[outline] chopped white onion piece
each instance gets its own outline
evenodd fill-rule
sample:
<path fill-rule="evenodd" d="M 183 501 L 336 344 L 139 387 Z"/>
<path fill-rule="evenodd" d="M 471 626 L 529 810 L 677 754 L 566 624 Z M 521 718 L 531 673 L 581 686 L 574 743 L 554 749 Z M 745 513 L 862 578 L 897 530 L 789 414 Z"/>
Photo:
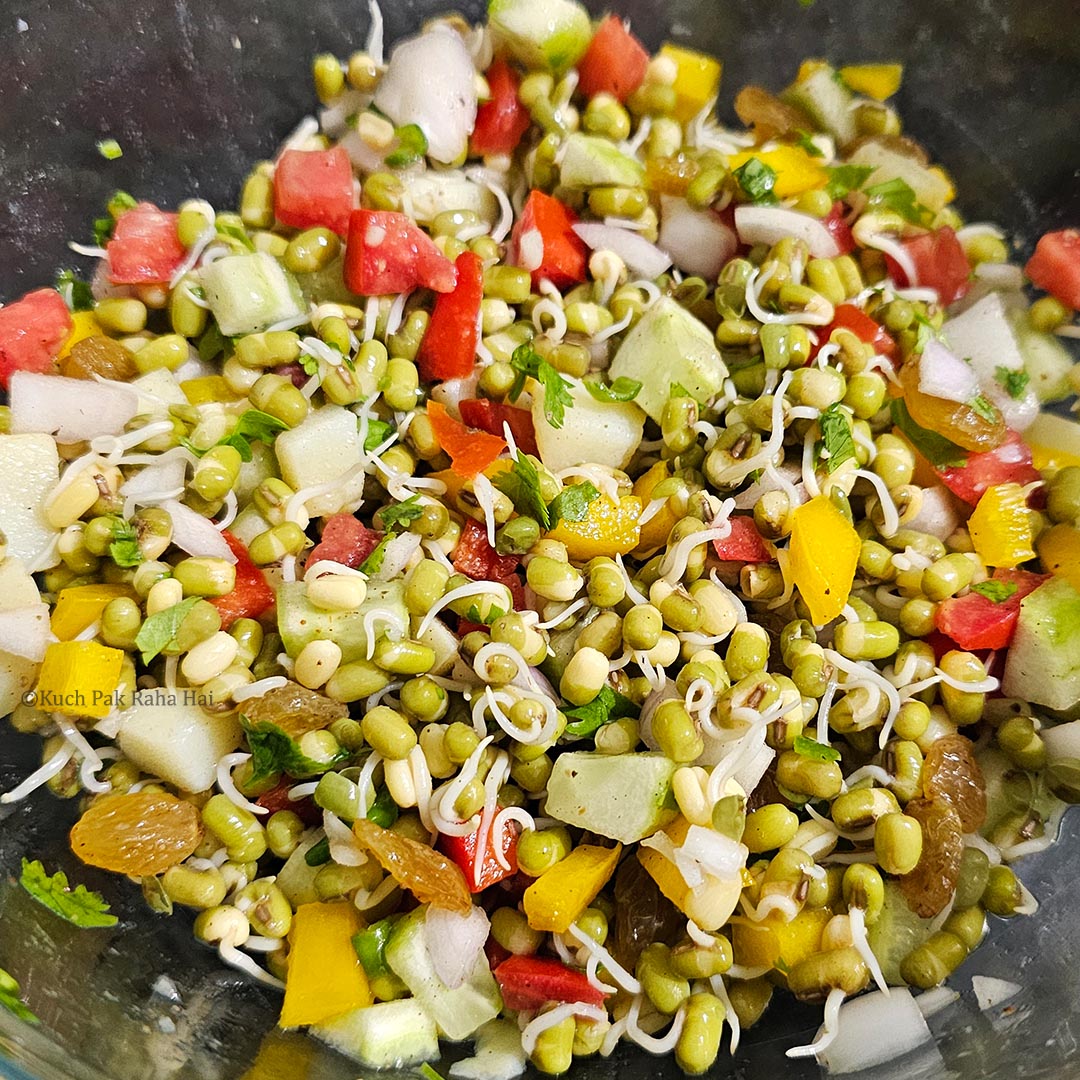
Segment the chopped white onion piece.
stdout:
<path fill-rule="evenodd" d="M 40 433 L 53 435 L 59 444 L 88 441 L 101 435 L 119 435 L 138 410 L 138 396 L 134 391 L 112 384 L 107 385 L 87 380 L 19 371 L 12 375 L 9 390 L 12 434 Z"/>
<path fill-rule="evenodd" d="M 1013 997 L 1024 988 L 1019 984 L 1011 981 L 989 976 L 975 975 L 972 978 L 972 988 L 975 994 L 980 1010 L 985 1011 L 992 1008 Z"/>
<path fill-rule="evenodd" d="M 840 1010 L 836 1036 L 830 1045 L 819 1053 L 818 1061 L 832 1073 L 847 1073 L 870 1068 L 903 1055 L 931 1040 L 931 1034 L 922 1013 L 911 994 L 905 987 L 895 987 L 888 998 L 879 991 L 860 996 L 844 1003 Z"/>
<path fill-rule="evenodd" d="M 631 270 L 647 278 L 656 278 L 672 264 L 672 257 L 635 231 L 599 223 L 580 223 L 573 226 L 574 231 L 591 250 L 610 250 L 618 255 Z"/>
<path fill-rule="evenodd" d="M 743 205 L 735 209 L 735 227 L 741 241 L 750 244 L 764 243 L 772 245 L 787 237 L 803 240 L 807 244 L 811 256 L 815 258 L 833 258 L 841 253 L 833 236 L 820 220 L 800 212 L 781 207 Z"/>
<path fill-rule="evenodd" d="M 661 200 L 660 228 L 658 241 L 663 250 L 669 253 L 676 266 L 685 273 L 700 276 L 707 281 L 715 281 L 727 260 L 735 253 L 738 243 L 735 232 L 712 211 L 693 209 L 683 198 L 663 196 Z"/>
<path fill-rule="evenodd" d="M 474 905 L 465 916 L 430 905 L 425 918 L 425 939 L 435 972 L 443 983 L 450 989 L 457 989 L 465 983 L 473 972 L 490 930 L 489 921 L 483 910 Z"/>
<path fill-rule="evenodd" d="M 171 517 L 173 530 L 172 543 L 192 556 L 221 558 L 230 563 L 236 564 L 237 559 L 212 521 L 186 506 L 173 499 L 164 501 L 161 506 Z"/>
<path fill-rule="evenodd" d="M 5 652 L 35 662 L 43 661 L 48 643 L 54 639 L 50 629 L 49 606 L 44 602 L 0 611 L 0 652 Z"/>

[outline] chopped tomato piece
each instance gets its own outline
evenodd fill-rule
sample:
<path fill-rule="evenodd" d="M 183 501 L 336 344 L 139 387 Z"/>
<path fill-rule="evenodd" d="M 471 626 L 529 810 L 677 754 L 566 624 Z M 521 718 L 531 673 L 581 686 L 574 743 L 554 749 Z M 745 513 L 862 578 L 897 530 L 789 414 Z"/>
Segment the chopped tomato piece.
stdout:
<path fill-rule="evenodd" d="M 480 399 L 465 399 L 459 402 L 459 409 L 462 419 L 468 426 L 496 435 L 503 435 L 503 426 L 504 422 L 508 425 L 517 447 L 521 452 L 539 457 L 531 411 L 525 409 L 482 398 Z"/>
<path fill-rule="evenodd" d="M 106 247 L 108 256 L 110 281 L 115 284 L 167 284 L 188 253 L 177 236 L 177 214 L 160 210 L 152 203 L 144 202 L 124 211 L 117 217 L 113 235 Z"/>
<path fill-rule="evenodd" d="M 582 1002 L 595 1005 L 603 1005 L 604 993 L 593 986 L 583 972 L 572 970 L 556 960 L 534 956 L 514 955 L 502 962 L 493 972 L 499 985 L 505 1007 L 516 1011 L 537 1009 L 550 1002 Z"/>
<path fill-rule="evenodd" d="M 833 321 L 819 335 L 820 344 L 811 350 L 811 362 L 821 346 L 829 341 L 832 333 L 837 330 L 844 329 L 853 333 L 861 341 L 874 346 L 876 352 L 891 359 L 896 355 L 896 343 L 886 330 L 870 316 L 855 305 L 844 303 L 836 307 Z"/>
<path fill-rule="evenodd" d="M 1038 242 L 1034 253 L 1025 268 L 1025 272 L 1033 284 L 1049 293 L 1073 310 L 1080 310 L 1080 229 L 1073 228 L 1047 233 Z"/>
<path fill-rule="evenodd" d="M 517 872 L 516 852 L 519 834 L 511 824 L 505 827 L 502 834 L 502 852 L 510 868 L 503 867 L 497 859 L 492 841 L 492 831 L 490 820 L 486 826 L 481 825 L 487 836 L 484 847 L 484 854 L 478 873 L 476 852 L 480 830 L 465 836 L 440 835 L 439 846 L 444 853 L 456 862 L 463 872 L 471 892 L 477 893 Z"/>
<path fill-rule="evenodd" d="M 474 519 L 466 518 L 453 560 L 455 570 L 475 580 L 487 580 L 505 582 L 513 576 L 519 562 L 519 557 L 515 555 L 500 556 L 488 543 L 486 529 Z"/>
<path fill-rule="evenodd" d="M 471 152 L 477 156 L 509 154 L 517 147 L 531 123 L 530 115 L 518 97 L 519 79 L 506 60 L 496 59 L 487 70 L 486 76 L 491 97 L 479 106 L 471 140 Z"/>
<path fill-rule="evenodd" d="M 840 255 L 850 254 L 856 247 L 851 229 L 846 220 L 845 208 L 842 202 L 838 201 L 833 204 L 831 212 L 821 222 L 832 236 L 838 247 Z"/>
<path fill-rule="evenodd" d="M 940 603 L 935 614 L 935 627 L 962 648 L 968 650 L 993 650 L 1007 647 L 1010 643 L 1017 624 L 1021 600 L 1048 579 L 1049 575 L 1033 573 L 1021 570 L 997 569 L 993 575 L 992 581 L 1016 585 L 1016 591 L 1004 600 L 997 602 L 977 592 L 970 592 L 964 596 L 948 598 Z"/>
<path fill-rule="evenodd" d="M 714 540 L 713 545 L 717 555 L 723 561 L 734 561 L 746 563 L 775 562 L 775 555 L 769 544 L 759 533 L 752 518 L 746 515 L 729 517 L 730 533 L 726 538 Z"/>
<path fill-rule="evenodd" d="M 948 305 L 965 295 L 968 291 L 971 268 L 954 230 L 947 225 L 933 232 L 924 234 L 902 241 L 902 245 L 911 259 L 917 274 L 919 286 L 932 288 L 936 290 L 943 305 Z M 910 284 L 906 274 L 896 261 L 887 256 L 886 260 L 891 276 L 901 286 Z"/>
<path fill-rule="evenodd" d="M 44 373 L 52 370 L 56 356 L 71 333 L 73 324 L 71 314 L 60 295 L 53 289 L 46 288 L 33 291 L 13 303 L 0 307 L 0 387 L 6 390 L 12 375 L 17 371 Z"/>
<path fill-rule="evenodd" d="M 307 564 L 311 565 L 320 560 L 334 561 L 357 570 L 382 540 L 383 534 L 366 526 L 351 514 L 342 512 L 334 515 L 327 519 L 319 542 L 308 555 Z"/>
<path fill-rule="evenodd" d="M 578 63 L 579 89 L 588 98 L 604 91 L 623 101 L 643 83 L 649 60 L 649 54 L 637 37 L 631 33 L 622 18 L 610 13 L 599 25 L 584 55 Z"/>
<path fill-rule="evenodd" d="M 348 154 L 341 146 L 326 150 L 285 150 L 278 159 L 274 171 L 274 212 L 277 219 L 285 225 L 301 230 L 324 225 L 343 237 L 347 234 L 354 198 L 352 166 Z"/>
<path fill-rule="evenodd" d="M 454 264 L 458 281 L 452 292 L 437 296 L 417 357 L 421 378 L 427 381 L 440 381 L 465 377 L 471 374 L 475 366 L 480 308 L 483 297 L 483 263 L 479 256 L 470 250 L 459 255 Z"/>
<path fill-rule="evenodd" d="M 977 504 L 983 493 L 990 487 L 1000 484 L 1014 482 L 1023 486 L 1038 480 L 1041 476 L 1033 466 L 1031 451 L 1018 433 L 1009 429 L 1006 439 L 994 449 L 983 453 L 972 453 L 968 455 L 965 465 L 935 469 L 942 482 L 958 497 L 973 506 Z"/>
<path fill-rule="evenodd" d="M 472 478 L 498 458 L 507 445 L 503 438 L 483 432 L 475 432 L 450 416 L 443 405 L 435 401 L 428 401 L 427 412 L 438 443 L 450 457 L 453 470 L 460 476 Z"/>
<path fill-rule="evenodd" d="M 273 605 L 275 598 L 274 590 L 267 582 L 263 573 L 251 560 L 244 544 L 226 529 L 221 533 L 237 559 L 234 589 L 226 595 L 210 599 L 221 616 L 222 629 L 227 629 L 237 618 L 248 618 L 257 619 Z"/>
<path fill-rule="evenodd" d="M 587 260 L 585 244 L 572 229 L 578 219 L 570 209 L 557 199 L 540 191 L 532 190 L 512 231 L 509 260 L 511 264 L 530 269 L 534 287 L 538 287 L 541 280 L 547 279 L 561 291 L 585 280 Z"/>
<path fill-rule="evenodd" d="M 407 215 L 395 212 L 358 209 L 350 214 L 344 270 L 345 285 L 353 292 L 362 296 L 395 294 L 421 286 L 443 293 L 452 291 L 457 281 L 453 264 L 439 250 L 431 239 Z"/>

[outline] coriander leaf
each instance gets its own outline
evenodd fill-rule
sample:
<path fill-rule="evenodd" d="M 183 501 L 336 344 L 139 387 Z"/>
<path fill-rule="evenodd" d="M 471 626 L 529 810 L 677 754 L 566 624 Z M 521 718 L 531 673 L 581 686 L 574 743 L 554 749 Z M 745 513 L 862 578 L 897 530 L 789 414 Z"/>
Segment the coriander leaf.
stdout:
<path fill-rule="evenodd" d="M 603 725 L 619 719 L 637 717 L 639 710 L 630 699 L 618 693 L 606 684 L 595 699 L 586 705 L 564 709 L 564 713 L 571 722 L 567 724 L 564 734 L 573 738 L 585 738 L 591 736 Z"/>
<path fill-rule="evenodd" d="M 369 453 L 377 448 L 389 437 L 393 430 L 392 425 L 388 422 L 376 419 L 368 420 L 367 432 L 364 444 L 364 450 Z"/>
<path fill-rule="evenodd" d="M 499 472 L 492 481 L 495 487 L 512 501 L 518 513 L 534 518 L 544 530 L 551 527 L 552 521 L 548 508 L 541 494 L 539 473 L 531 460 L 520 452 L 514 457 L 512 469 Z"/>
<path fill-rule="evenodd" d="M 97 141 L 97 150 L 102 157 L 107 160 L 115 160 L 123 157 L 123 151 L 119 142 L 114 137 Z"/>
<path fill-rule="evenodd" d="M 744 165 L 734 170 L 733 174 L 743 192 L 753 203 L 761 205 L 773 205 L 778 201 L 774 191 L 777 178 L 775 170 L 758 158 L 751 157 Z"/>
<path fill-rule="evenodd" d="M 561 428 L 565 418 L 565 409 L 574 405 L 573 398 L 569 392 L 572 387 L 549 362 L 543 359 L 526 343 L 516 348 L 511 357 L 511 365 L 517 373 L 509 395 L 511 402 L 516 401 L 524 388 L 526 378 L 531 376 L 540 383 L 544 391 L 544 410 L 547 421 L 555 429 Z"/>
<path fill-rule="evenodd" d="M 349 756 L 348 751 L 340 749 L 329 762 L 312 760 L 301 752 L 297 743 L 281 728 L 269 721 L 264 721 L 252 726 L 242 714 L 240 718 L 252 753 L 250 783 L 256 783 L 271 776 L 284 773 L 298 780 L 321 774 Z"/>
<path fill-rule="evenodd" d="M 594 399 L 603 402 L 629 402 L 634 400 L 641 389 L 642 383 L 624 376 L 620 376 L 611 383 L 607 384 L 599 379 L 594 380 L 590 379 L 584 381 L 584 385 Z"/>
<path fill-rule="evenodd" d="M 829 179 L 825 190 L 834 201 L 845 198 L 851 191 L 860 189 L 875 170 L 876 166 L 868 166 L 853 164 L 845 164 L 826 168 Z"/>
<path fill-rule="evenodd" d="M 855 447 L 850 423 L 839 403 L 834 403 L 817 417 L 822 436 L 819 458 L 825 462 L 828 473 L 831 474 L 844 462 L 855 457 Z"/>
<path fill-rule="evenodd" d="M 802 130 L 797 131 L 796 145 L 803 149 L 807 154 L 813 157 L 823 157 L 825 153 L 817 146 L 809 132 Z M 814 1 L 810 0 L 811 4 Z"/>
<path fill-rule="evenodd" d="M 221 332 L 216 322 L 211 320 L 207 328 L 198 340 L 197 349 L 200 359 L 205 363 L 209 363 L 222 354 L 231 355 L 232 350 L 230 341 Z"/>
<path fill-rule="evenodd" d="M 329 862 L 331 857 L 328 838 L 325 836 L 313 845 L 305 852 L 304 859 L 307 866 L 312 867 L 316 867 L 324 865 Z"/>
<path fill-rule="evenodd" d="M 896 397 L 892 403 L 892 417 L 894 423 L 929 462 L 937 468 L 963 467 L 967 462 L 966 452 L 944 436 L 920 426 L 912 419 L 902 399 Z"/>
<path fill-rule="evenodd" d="M 260 441 L 269 445 L 280 431 L 287 430 L 289 426 L 271 415 L 256 409 L 248 409 L 240 416 L 232 432 L 219 440 L 214 446 L 230 446 L 237 450 L 243 462 L 251 462 L 253 455 L 250 441 Z M 198 457 L 203 456 L 209 450 L 198 448 L 184 437 L 179 440 L 183 446 Z"/>
<path fill-rule="evenodd" d="M 495 604 L 491 606 L 486 617 L 482 617 L 478 605 L 474 603 L 468 609 L 465 616 L 466 620 L 477 624 L 490 625 L 507 613 Z"/>
<path fill-rule="evenodd" d="M 415 124 L 409 124 L 397 128 L 394 133 L 397 140 L 397 147 L 386 156 L 385 163 L 392 168 L 405 168 L 418 162 L 426 155 L 428 148 L 428 141 L 420 127 Z"/>
<path fill-rule="evenodd" d="M 972 592 L 978 593 L 996 604 L 1004 602 L 1017 592 L 1018 588 L 1016 583 L 991 579 L 971 586 Z"/>
<path fill-rule="evenodd" d="M 362 562 L 359 568 L 362 573 L 369 575 L 378 573 L 381 569 L 389 542 L 394 536 L 394 532 L 388 532 L 379 543 Z"/>
<path fill-rule="evenodd" d="M 833 747 L 826 745 L 806 736 L 799 735 L 794 740 L 793 749 L 799 755 L 816 760 L 829 761 L 835 761 L 841 758 L 840 752 Z"/>
<path fill-rule="evenodd" d="M 981 418 L 990 423 L 996 423 L 1001 419 L 1001 415 L 999 411 L 984 395 L 980 393 L 969 404 L 970 408 Z"/>
<path fill-rule="evenodd" d="M 590 504 L 596 499 L 600 497 L 600 493 L 591 482 L 587 481 L 566 487 L 547 505 L 553 526 L 560 519 L 575 522 L 583 521 L 587 517 Z"/>
<path fill-rule="evenodd" d="M 31 862 L 23 857 L 20 884 L 32 898 L 66 921 L 80 928 L 101 928 L 115 926 L 119 919 L 114 915 L 109 914 L 110 907 L 99 894 L 90 891 L 82 884 L 72 889 L 65 874 L 60 871 L 51 876 L 47 875 L 40 861 Z"/>
<path fill-rule="evenodd" d="M 19 983 L 7 972 L 0 967 L 0 1007 L 5 1008 L 23 1022 L 35 1024 L 39 1023 L 38 1018 L 21 999 L 19 995 Z"/>
<path fill-rule="evenodd" d="M 147 664 L 168 647 L 175 646 L 176 636 L 184 620 L 196 604 L 200 602 L 200 597 L 190 597 L 146 618 L 140 628 L 135 640 L 135 645 L 141 652 L 143 664 Z"/>
<path fill-rule="evenodd" d="M 995 379 L 1002 387 L 1010 397 L 1017 400 L 1023 397 L 1031 378 L 1026 371 L 1010 369 L 1002 365 L 998 365 L 995 369 Z"/>
<path fill-rule="evenodd" d="M 933 340 L 942 340 L 939 330 L 928 317 L 920 312 L 916 312 L 914 317 L 918 327 L 916 340 L 913 351 L 921 354 L 929 342 Z"/>
<path fill-rule="evenodd" d="M 885 208 L 893 211 L 911 223 L 922 224 L 927 218 L 930 212 L 918 202 L 915 190 L 901 178 L 895 178 L 886 182 L 874 185 L 865 189 L 865 193 L 868 197 L 872 206 Z"/>
<path fill-rule="evenodd" d="M 238 241 L 241 245 L 249 251 L 254 252 L 255 247 L 247 232 L 242 226 L 229 222 L 223 222 L 219 221 L 216 225 L 216 230 L 218 234 Z"/>
<path fill-rule="evenodd" d="M 63 269 L 57 272 L 56 287 L 69 308 L 72 312 L 91 310 L 94 306 L 94 299 L 89 284 L 81 279 L 71 269 Z"/>
<path fill-rule="evenodd" d="M 385 529 L 392 529 L 398 526 L 405 525 L 420 518 L 425 511 L 419 501 L 419 495 L 416 494 L 401 502 L 384 507 L 378 512 Z"/>
<path fill-rule="evenodd" d="M 118 515 L 110 515 L 113 524 L 112 533 L 113 538 L 109 545 L 109 555 L 118 567 L 129 568 L 137 566 L 143 561 L 143 556 L 138 544 L 138 538 L 136 529 L 130 522 Z"/>

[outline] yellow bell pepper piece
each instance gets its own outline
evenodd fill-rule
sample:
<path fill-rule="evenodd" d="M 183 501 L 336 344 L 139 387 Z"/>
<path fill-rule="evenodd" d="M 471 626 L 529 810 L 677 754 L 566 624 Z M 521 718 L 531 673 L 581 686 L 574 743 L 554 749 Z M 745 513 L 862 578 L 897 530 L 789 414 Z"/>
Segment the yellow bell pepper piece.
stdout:
<path fill-rule="evenodd" d="M 272 1028 L 263 1038 L 256 1057 L 248 1071 L 242 1076 L 242 1080 L 307 1080 L 315 1063 L 316 1043 L 305 1034 L 297 1032 L 285 1032 Z"/>
<path fill-rule="evenodd" d="M 812 623 L 823 625 L 838 617 L 848 600 L 862 544 L 854 528 L 827 496 L 817 496 L 793 511 L 789 555 L 789 572 L 810 612 Z"/>
<path fill-rule="evenodd" d="M 634 554 L 644 554 L 666 543 L 671 530 L 679 520 L 679 516 L 666 502 L 640 529 L 640 539 Z M 633 494 L 638 497 L 642 508 L 646 509 L 653 498 L 656 487 L 670 476 L 668 462 L 659 461 L 636 480 L 633 486 Z"/>
<path fill-rule="evenodd" d="M 1070 525 L 1062 523 L 1053 526 L 1040 534 L 1036 542 L 1036 548 L 1046 570 L 1065 579 L 1080 592 L 1080 530 Z"/>
<path fill-rule="evenodd" d="M 755 150 L 742 151 L 730 157 L 729 166 L 733 172 L 755 158 L 773 170 L 777 174 L 773 192 L 781 199 L 800 195 L 808 191 L 824 187 L 828 182 L 828 174 L 806 150 L 798 146 L 783 145 L 767 151 Z"/>
<path fill-rule="evenodd" d="M 279 1022 L 280 1027 L 287 1028 L 320 1023 L 345 1012 L 371 1005 L 373 1000 L 366 974 L 352 945 L 351 938 L 365 926 L 355 907 L 346 901 L 302 904 L 296 910 L 289 936 L 290 947 L 285 995 Z"/>
<path fill-rule="evenodd" d="M 1006 483 L 987 488 L 968 521 L 968 528 L 974 548 L 985 564 L 992 567 L 1013 568 L 1034 557 L 1031 516 L 1022 488 L 1017 483 Z"/>
<path fill-rule="evenodd" d="M 104 330 L 97 321 L 92 311 L 78 311 L 71 314 L 72 330 L 58 354 L 58 358 L 63 358 L 69 355 L 74 345 L 80 341 L 90 337 L 103 334 Z"/>
<path fill-rule="evenodd" d="M 137 594 L 131 586 L 124 584 L 93 584 L 66 588 L 60 591 L 51 616 L 51 631 L 61 641 L 69 641 L 101 619 L 103 610 L 111 600 L 120 597 L 135 598 Z"/>
<path fill-rule="evenodd" d="M 180 387 L 190 404 L 194 406 L 216 402 L 229 402 L 239 400 L 244 396 L 233 391 L 225 379 L 217 374 L 189 379 L 180 383 Z"/>
<path fill-rule="evenodd" d="M 681 123 L 688 123 L 711 101 L 717 97 L 722 71 L 722 64 L 714 58 L 693 50 L 668 43 L 662 46 L 659 55 L 675 62 L 677 70 L 674 86 L 677 97 L 675 116 Z"/>
<path fill-rule="evenodd" d="M 728 921 L 737 904 L 746 880 L 742 876 L 737 880 L 708 879 L 701 885 L 693 889 L 688 886 L 681 872 L 664 854 L 652 848 L 639 847 L 637 855 L 640 863 L 653 879 L 664 896 L 702 928 L 710 931 L 718 929 Z M 691 823 L 681 815 L 662 829 L 677 847 L 686 840 Z"/>
<path fill-rule="evenodd" d="M 851 90 L 879 101 L 884 101 L 896 93 L 900 87 L 903 73 L 902 64 L 868 64 L 844 66 L 840 70 L 841 77 Z"/>
<path fill-rule="evenodd" d="M 801 63 L 796 76 L 796 82 L 799 83 L 807 81 L 818 71 L 829 66 L 827 61 L 819 59 L 805 59 Z"/>
<path fill-rule="evenodd" d="M 621 843 L 612 848 L 584 845 L 575 848 L 562 860 L 535 880 L 524 893 L 523 906 L 530 927 L 535 930 L 565 933 L 595 898 L 614 873 L 622 848 Z"/>
<path fill-rule="evenodd" d="M 589 504 L 585 518 L 580 523 L 561 518 L 554 528 L 546 533 L 547 538 L 565 543 L 569 559 L 584 562 L 599 555 L 627 554 L 639 544 L 641 531 L 638 521 L 641 515 L 641 501 L 635 496 L 622 496 L 617 506 L 607 496 L 601 495 Z"/>
<path fill-rule="evenodd" d="M 124 654 L 122 650 L 104 646 L 92 641 L 68 641 L 49 644 L 38 676 L 36 707 L 43 711 L 75 716 L 106 717 L 115 706 L 114 697 L 119 681 Z"/>
<path fill-rule="evenodd" d="M 744 966 L 777 968 L 782 971 L 788 970 L 797 963 L 819 951 L 822 933 L 832 914 L 828 909 L 804 909 L 790 922 L 783 922 L 778 915 L 771 915 L 758 924 L 742 919 L 732 920 L 731 939 L 735 962 Z"/>
<path fill-rule="evenodd" d="M 1080 466 L 1080 423 L 1051 413 L 1041 413 L 1024 434 L 1024 440 L 1032 451 L 1034 467 L 1040 471 L 1053 473 L 1069 465 Z"/>

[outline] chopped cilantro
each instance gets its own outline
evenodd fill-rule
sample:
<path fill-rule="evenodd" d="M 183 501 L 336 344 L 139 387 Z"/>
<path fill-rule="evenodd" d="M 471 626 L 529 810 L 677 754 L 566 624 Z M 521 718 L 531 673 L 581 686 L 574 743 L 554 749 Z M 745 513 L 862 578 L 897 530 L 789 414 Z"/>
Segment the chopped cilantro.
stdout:
<path fill-rule="evenodd" d="M 207 328 L 198 340 L 197 349 L 200 359 L 205 363 L 209 363 L 224 353 L 228 357 L 232 352 L 232 341 L 223 335 L 215 321 L 211 321 Z"/>
<path fill-rule="evenodd" d="M 254 244 L 245 229 L 240 225 L 226 221 L 218 221 L 216 224 L 216 230 L 218 234 L 235 240 L 249 251 L 254 252 L 255 248 Z"/>
<path fill-rule="evenodd" d="M 612 721 L 625 718 L 632 718 L 638 716 L 638 709 L 631 700 L 605 685 L 595 699 L 586 705 L 564 709 L 564 713 L 570 722 L 566 726 L 564 734 L 572 738 L 585 738 L 591 736 L 602 726 Z"/>
<path fill-rule="evenodd" d="M 94 307 L 94 299 L 89 284 L 81 279 L 71 269 L 63 269 L 57 272 L 56 283 L 56 288 L 72 312 L 90 310 Z"/>
<path fill-rule="evenodd" d="M 560 519 L 575 522 L 583 521 L 587 517 L 590 504 L 596 499 L 600 497 L 600 493 L 592 483 L 587 481 L 566 487 L 547 506 L 553 526 Z"/>
<path fill-rule="evenodd" d="M 851 191 L 860 189 L 877 167 L 852 164 L 845 164 L 839 166 L 827 167 L 826 171 L 829 177 L 826 192 L 834 201 L 845 198 Z"/>
<path fill-rule="evenodd" d="M 972 591 L 990 600 L 996 604 L 1004 602 L 1017 592 L 1019 586 L 1014 582 L 1008 582 L 991 579 L 971 586 Z"/>
<path fill-rule="evenodd" d="M 608 385 L 600 379 L 588 379 L 584 381 L 584 385 L 593 398 L 602 402 L 629 402 L 634 400 L 641 389 L 642 383 L 624 376 L 620 376 Z"/>
<path fill-rule="evenodd" d="M 393 426 L 388 422 L 376 419 L 368 420 L 367 432 L 364 444 L 364 450 L 369 453 L 377 448 L 393 433 Z"/>
<path fill-rule="evenodd" d="M 925 314 L 917 311 L 913 315 L 918 327 L 916 339 L 913 351 L 921 354 L 929 342 L 933 340 L 941 341 L 941 335 L 939 330 Z"/>
<path fill-rule="evenodd" d="M 918 202 L 915 190 L 901 178 L 894 179 L 866 188 L 865 193 L 869 198 L 871 206 L 885 208 L 898 214 L 907 221 L 916 224 L 924 224 L 932 214 Z"/>
<path fill-rule="evenodd" d="M 107 160 L 115 160 L 123 157 L 123 150 L 119 142 L 113 137 L 97 141 L 97 150 L 102 157 Z"/>
<path fill-rule="evenodd" d="M 240 716 L 252 754 L 250 783 L 256 783 L 266 778 L 283 773 L 297 779 L 303 779 L 326 772 L 329 768 L 348 757 L 348 751 L 340 749 L 329 762 L 310 759 L 300 751 L 298 744 L 281 728 L 269 721 L 264 721 L 252 726 L 245 717 Z"/>
<path fill-rule="evenodd" d="M 732 172 L 741 190 L 753 203 L 761 205 L 775 205 L 778 200 L 774 190 L 777 178 L 776 171 L 758 158 L 751 157 L 746 163 Z"/>
<path fill-rule="evenodd" d="M 796 140 L 796 145 L 803 149 L 810 157 L 823 157 L 824 153 L 817 145 L 814 141 L 811 133 L 804 130 L 798 130 Z"/>
<path fill-rule="evenodd" d="M 540 383 L 544 391 L 544 410 L 547 421 L 555 429 L 561 428 L 565 418 L 565 409 L 573 406 L 573 396 L 569 393 L 571 386 L 550 363 L 543 359 L 526 343 L 517 347 L 511 357 L 511 365 L 517 373 L 509 395 L 509 400 L 514 403 L 523 391 L 526 379 L 531 376 Z"/>
<path fill-rule="evenodd" d="M 527 456 L 519 452 L 514 456 L 512 468 L 501 472 L 492 480 L 493 485 L 512 501 L 518 513 L 534 518 L 543 529 L 549 529 L 552 524 L 551 516 L 541 493 L 539 474 L 532 460 Z"/>
<path fill-rule="evenodd" d="M 851 426 L 847 415 L 842 409 L 839 403 L 834 403 L 817 417 L 822 436 L 818 459 L 825 462 L 828 474 L 833 473 L 842 463 L 856 456 Z"/>
<path fill-rule="evenodd" d="M 833 747 L 821 743 L 807 736 L 799 735 L 794 739 L 793 750 L 801 756 L 817 760 L 828 761 L 836 761 L 840 759 L 841 755 L 839 751 Z"/>
<path fill-rule="evenodd" d="M 966 452 L 946 437 L 922 427 L 912 419 L 902 399 L 896 397 L 892 403 L 892 421 L 932 465 L 939 468 L 963 467 L 967 462 Z"/>
<path fill-rule="evenodd" d="M 386 156 L 385 163 L 391 168 L 405 168 L 421 161 L 427 153 L 428 147 L 428 141 L 420 127 L 415 124 L 409 124 L 395 129 L 395 135 L 397 142 L 397 147 Z"/>
<path fill-rule="evenodd" d="M 381 570 L 389 543 L 396 534 L 392 532 L 388 532 L 379 543 L 364 560 L 358 569 L 365 574 L 372 575 L 377 573 Z"/>
<path fill-rule="evenodd" d="M 1026 371 L 1010 369 L 1002 365 L 998 365 L 995 369 L 995 379 L 1011 398 L 1018 400 L 1024 396 L 1030 381 L 1030 377 Z"/>
<path fill-rule="evenodd" d="M 980 393 L 969 404 L 971 409 L 981 418 L 990 423 L 996 423 L 1001 419 L 1001 415 L 999 411 L 984 395 Z"/>
<path fill-rule="evenodd" d="M 135 527 L 124 518 L 118 515 L 109 515 L 113 525 L 112 532 L 113 538 L 109 545 L 109 554 L 116 565 L 123 568 L 131 568 L 139 565 L 144 559 L 138 544 L 138 537 Z"/>
<path fill-rule="evenodd" d="M 227 445 L 235 448 L 244 462 L 250 462 L 253 456 L 251 441 L 260 441 L 268 445 L 272 444 L 279 431 L 288 430 L 288 425 L 271 415 L 256 409 L 248 409 L 240 416 L 232 432 L 218 441 L 215 446 Z M 184 447 L 197 456 L 202 457 L 208 451 L 197 447 L 188 439 L 181 437 L 180 442 Z"/>
<path fill-rule="evenodd" d="M 79 928 L 107 928 L 117 924 L 117 917 L 109 913 L 110 907 L 100 895 L 87 889 L 83 884 L 72 889 L 65 874 L 61 870 L 49 877 L 40 861 L 31 862 L 23 857 L 20 884 L 31 897 L 64 920 Z"/>
<path fill-rule="evenodd" d="M 477 604 L 473 603 L 467 610 L 465 617 L 468 621 L 479 624 L 486 625 L 492 624 L 507 613 L 497 605 L 491 605 L 486 616 L 482 616 L 479 608 Z"/>
<path fill-rule="evenodd" d="M 419 503 L 419 494 L 415 494 L 405 500 L 382 508 L 378 513 L 384 528 L 389 530 L 401 525 L 405 525 L 420 518 L 423 514 L 423 506 Z"/>
<path fill-rule="evenodd" d="M 191 597 L 147 617 L 141 625 L 134 643 L 141 653 L 142 663 L 148 664 L 165 649 L 171 646 L 175 647 L 176 636 L 184 620 L 196 604 L 200 602 L 200 597 Z"/>

